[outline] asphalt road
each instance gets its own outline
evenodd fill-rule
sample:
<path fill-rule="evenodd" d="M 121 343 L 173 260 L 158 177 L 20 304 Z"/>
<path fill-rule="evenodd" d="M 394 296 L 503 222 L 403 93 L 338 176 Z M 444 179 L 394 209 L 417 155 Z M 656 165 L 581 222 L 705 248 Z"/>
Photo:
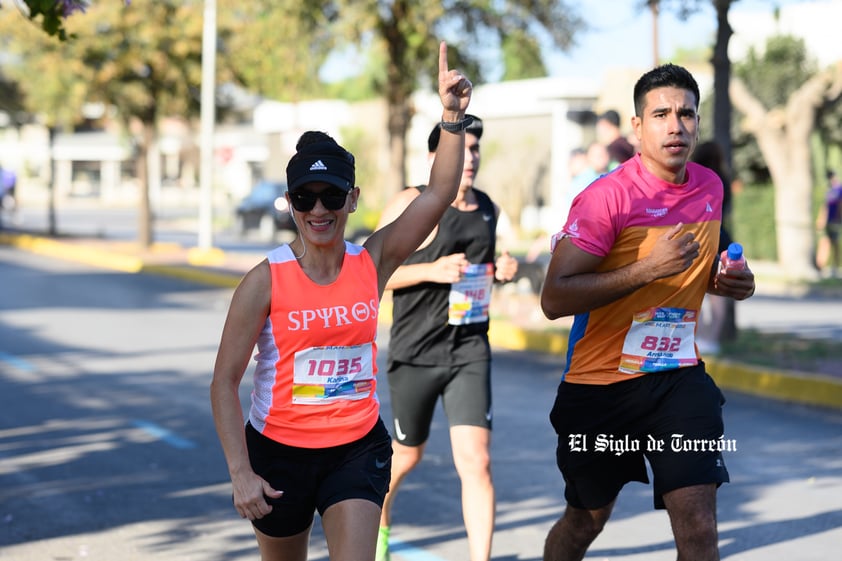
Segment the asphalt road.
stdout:
<path fill-rule="evenodd" d="M 55 211 L 55 226 L 57 234 L 125 241 L 137 240 L 138 224 L 138 212 L 136 208 L 119 206 L 109 207 L 82 199 L 63 201 Z M 153 237 L 156 242 L 177 243 L 187 247 L 196 246 L 198 242 L 198 211 L 195 207 L 153 208 Z M 238 231 L 233 210 L 216 209 L 213 217 L 215 225 L 212 240 L 214 246 L 230 251 L 263 251 L 274 246 L 273 240 L 261 239 L 259 231 L 250 231 L 244 236 Z M 14 221 L 7 217 L 5 223 L 10 229 L 45 235 L 49 232 L 49 213 L 45 204 L 21 204 Z M 290 235 L 286 230 L 276 234 L 278 240 L 288 239 Z"/>
<path fill-rule="evenodd" d="M 231 290 L 210 288 L 172 279 L 107 271 L 0 248 L 0 561 L 84 560 L 89 561 L 237 561 L 257 558 L 253 534 L 231 508 L 228 476 L 211 421 L 207 386 Z M 726 437 L 735 441 L 738 450 L 725 454 L 733 481 L 721 488 L 719 511 L 722 558 L 741 561 L 780 560 L 820 561 L 837 558 L 842 540 L 842 412 L 793 405 L 727 393 Z M 554 464 L 555 439 L 547 419 L 559 373 L 558 358 L 544 355 L 499 351 L 494 362 L 495 427 L 493 451 L 498 510 L 494 560 L 540 560 L 543 538 L 562 508 L 562 483 Z M 452 467 L 444 417 L 437 413 L 426 459 L 403 487 L 394 512 L 395 561 L 455 561 L 466 558 L 467 548 L 460 512 L 458 480 Z M 675 557 L 666 513 L 651 510 L 651 487 L 632 483 L 622 493 L 611 522 L 593 546 L 588 559 L 672 561 Z M 310 559 L 328 558 L 317 523 Z M 388 392 L 383 379 L 380 392 L 384 418 L 389 419 Z M 381 339 L 381 360 L 388 349 L 386 334 Z"/>

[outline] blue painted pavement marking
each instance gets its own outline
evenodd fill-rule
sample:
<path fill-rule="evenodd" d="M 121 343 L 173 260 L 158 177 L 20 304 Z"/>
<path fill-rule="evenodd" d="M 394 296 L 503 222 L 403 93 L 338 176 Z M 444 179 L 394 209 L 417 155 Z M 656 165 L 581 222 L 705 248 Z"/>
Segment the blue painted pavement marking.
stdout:
<path fill-rule="evenodd" d="M 163 427 L 147 421 L 136 420 L 131 423 L 136 427 L 171 446 L 180 449 L 191 449 L 196 447 L 196 444 L 189 440 L 179 437 Z"/>
<path fill-rule="evenodd" d="M 8 364 L 20 370 L 29 372 L 33 372 L 35 368 L 33 364 L 17 356 L 1 351 L 0 352 L 0 361 Z"/>
<path fill-rule="evenodd" d="M 156 424 L 146 421 L 136 420 L 132 422 L 134 426 L 176 448 L 183 449 L 195 448 L 197 446 L 193 442 L 175 435 L 166 429 Z M 400 555 L 402 559 L 409 561 L 446 561 L 446 560 L 422 549 L 413 546 L 406 542 L 394 538 L 390 538 L 389 543 L 389 551 Z"/>

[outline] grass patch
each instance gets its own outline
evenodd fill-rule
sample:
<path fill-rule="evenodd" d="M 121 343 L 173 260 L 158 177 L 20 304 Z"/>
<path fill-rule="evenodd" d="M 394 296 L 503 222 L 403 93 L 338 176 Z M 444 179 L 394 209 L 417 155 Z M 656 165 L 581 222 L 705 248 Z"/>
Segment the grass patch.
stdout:
<path fill-rule="evenodd" d="M 731 234 L 734 240 L 744 245 L 746 254 L 750 260 L 777 261 L 775 212 L 774 207 L 774 189 L 772 185 L 765 184 L 761 185 L 747 185 L 733 194 L 733 209 Z"/>
<path fill-rule="evenodd" d="M 798 338 L 786 333 L 762 333 L 753 329 L 743 329 L 738 332 L 736 341 L 723 344 L 721 356 L 735 361 L 778 369 L 817 373 L 829 373 L 842 371 L 842 342 L 823 340 Z"/>

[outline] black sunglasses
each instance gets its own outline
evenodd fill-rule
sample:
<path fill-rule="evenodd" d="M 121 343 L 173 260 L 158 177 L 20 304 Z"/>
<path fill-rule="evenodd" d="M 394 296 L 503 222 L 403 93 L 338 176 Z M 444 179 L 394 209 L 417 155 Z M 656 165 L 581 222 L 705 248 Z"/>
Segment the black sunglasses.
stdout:
<path fill-rule="evenodd" d="M 291 204 L 296 211 L 303 212 L 311 211 L 315 207 L 317 199 L 321 201 L 325 209 L 332 211 L 339 210 L 344 206 L 348 193 L 342 189 L 334 188 L 329 188 L 319 193 L 315 193 L 307 190 L 298 190 L 289 193 Z"/>

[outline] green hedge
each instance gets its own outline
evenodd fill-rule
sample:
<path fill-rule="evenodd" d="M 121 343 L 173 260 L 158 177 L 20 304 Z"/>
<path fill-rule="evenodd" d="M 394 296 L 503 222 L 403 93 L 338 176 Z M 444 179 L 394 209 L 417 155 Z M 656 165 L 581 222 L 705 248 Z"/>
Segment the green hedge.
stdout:
<path fill-rule="evenodd" d="M 774 192 L 772 184 L 760 184 L 758 185 L 745 185 L 733 192 L 732 238 L 744 246 L 746 255 L 755 260 L 772 261 L 777 261 L 776 233 L 774 217 Z"/>

